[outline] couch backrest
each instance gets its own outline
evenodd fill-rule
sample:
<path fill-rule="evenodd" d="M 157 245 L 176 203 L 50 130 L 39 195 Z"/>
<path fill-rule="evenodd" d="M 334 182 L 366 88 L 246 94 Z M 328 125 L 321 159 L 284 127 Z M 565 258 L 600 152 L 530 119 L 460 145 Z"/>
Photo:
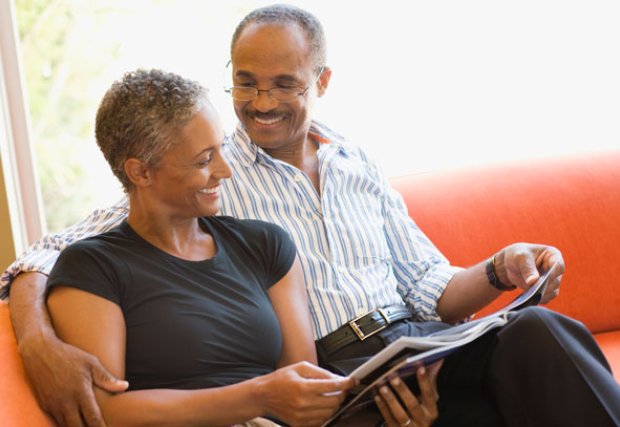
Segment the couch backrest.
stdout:
<path fill-rule="evenodd" d="M 562 251 L 566 265 L 560 296 L 550 303 L 549 307 L 584 322 L 593 332 L 620 329 L 620 150 L 554 159 L 521 161 L 508 164 L 460 170 L 416 174 L 393 179 L 392 184 L 403 195 L 411 216 L 434 243 L 456 265 L 469 266 L 484 259 L 508 244 L 520 241 L 552 244 Z M 515 295 L 508 294 L 492 305 L 491 309 L 499 307 Z"/>

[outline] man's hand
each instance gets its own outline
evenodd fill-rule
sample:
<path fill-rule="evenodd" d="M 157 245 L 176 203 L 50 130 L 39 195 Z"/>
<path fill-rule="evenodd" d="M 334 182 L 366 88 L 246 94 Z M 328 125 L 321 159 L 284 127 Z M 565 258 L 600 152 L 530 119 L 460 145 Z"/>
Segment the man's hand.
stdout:
<path fill-rule="evenodd" d="M 561 279 L 565 269 L 565 265 L 560 251 L 556 248 L 551 246 L 522 243 L 517 243 L 508 246 L 500 251 L 496 256 L 496 273 L 502 283 L 515 285 L 519 288 L 526 289 L 533 285 L 539 278 L 540 274 L 552 269 L 546 291 L 541 301 L 543 304 L 548 302 L 559 295 Z"/>
<path fill-rule="evenodd" d="M 398 376 L 390 378 L 389 385 L 385 384 L 380 386 L 374 400 L 384 419 L 386 427 L 426 427 L 431 426 L 438 416 L 437 402 L 439 398 L 436 381 L 443 359 L 426 368 L 422 367 L 416 371 L 417 379 L 420 391 L 420 396 L 416 397 Z"/>
<path fill-rule="evenodd" d="M 55 337 L 40 339 L 30 337 L 19 343 L 19 350 L 24 362 L 28 376 L 34 386 L 36 397 L 43 409 L 50 413 L 59 425 L 73 427 L 81 426 L 98 427 L 105 426 L 102 415 L 95 399 L 93 389 L 93 384 L 110 392 L 121 392 L 127 389 L 128 383 L 115 378 L 100 364 L 97 358 L 75 347 L 66 344 Z"/>

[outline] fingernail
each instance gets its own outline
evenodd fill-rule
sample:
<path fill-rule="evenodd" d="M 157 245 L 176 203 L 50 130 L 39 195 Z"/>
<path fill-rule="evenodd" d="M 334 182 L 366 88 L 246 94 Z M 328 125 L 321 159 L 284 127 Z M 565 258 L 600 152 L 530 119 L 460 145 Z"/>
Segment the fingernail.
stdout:
<path fill-rule="evenodd" d="M 399 377 L 395 377 L 391 379 L 390 378 L 390 382 L 393 386 L 397 386 L 400 385 L 401 381 Z"/>
<path fill-rule="evenodd" d="M 380 386 L 380 393 L 383 394 L 388 394 L 388 388 L 386 386 L 382 386 L 381 388 Z"/>
<path fill-rule="evenodd" d="M 420 371 L 421 376 L 422 375 L 425 375 L 426 374 L 426 370 L 424 366 L 422 366 L 419 371 Z"/>

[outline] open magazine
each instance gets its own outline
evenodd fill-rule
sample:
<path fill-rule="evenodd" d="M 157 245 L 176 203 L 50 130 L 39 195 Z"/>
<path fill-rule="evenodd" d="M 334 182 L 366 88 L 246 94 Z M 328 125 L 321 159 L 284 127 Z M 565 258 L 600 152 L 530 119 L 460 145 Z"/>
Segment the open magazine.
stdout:
<path fill-rule="evenodd" d="M 471 342 L 493 329 L 505 325 L 514 312 L 527 306 L 538 305 L 546 289 L 551 269 L 540 277 L 536 283 L 517 297 L 510 303 L 501 309 L 487 316 L 438 331 L 422 337 L 401 337 L 354 370 L 350 375 L 359 381 L 359 385 L 356 389 L 357 393 L 352 393 L 343 403 L 341 407 L 322 427 L 332 426 L 337 421 L 351 415 L 372 402 L 370 398 L 372 390 L 379 385 L 385 383 L 391 375 L 396 374 L 403 378 L 414 374 L 420 366 L 430 364 L 443 358 L 466 344 Z"/>

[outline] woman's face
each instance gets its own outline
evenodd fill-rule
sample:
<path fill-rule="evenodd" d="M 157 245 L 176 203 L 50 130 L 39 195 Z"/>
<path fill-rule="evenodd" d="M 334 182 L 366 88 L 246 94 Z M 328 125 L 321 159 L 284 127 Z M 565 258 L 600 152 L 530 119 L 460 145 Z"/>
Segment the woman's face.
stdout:
<path fill-rule="evenodd" d="M 177 143 L 164 154 L 159 164 L 151 169 L 152 184 L 149 188 L 154 198 L 158 202 L 157 206 L 161 206 L 162 213 L 182 219 L 214 215 L 218 212 L 221 206 L 220 195 L 220 180 L 231 177 L 231 171 L 221 152 L 221 146 L 224 139 L 224 132 L 218 115 L 211 106 L 206 106 L 179 131 Z"/>

